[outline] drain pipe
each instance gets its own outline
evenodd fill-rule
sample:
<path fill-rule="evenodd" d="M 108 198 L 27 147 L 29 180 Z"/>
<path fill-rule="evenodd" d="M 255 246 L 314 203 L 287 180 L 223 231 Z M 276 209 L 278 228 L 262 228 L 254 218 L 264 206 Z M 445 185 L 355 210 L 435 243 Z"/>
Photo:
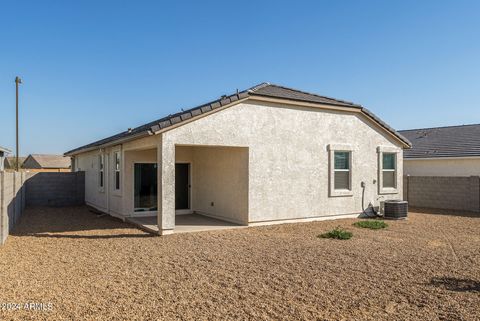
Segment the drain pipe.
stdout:
<path fill-rule="evenodd" d="M 370 217 L 371 217 L 370 214 L 367 213 L 366 210 L 364 203 L 365 199 L 365 194 L 366 184 L 363 180 L 361 183 L 362 191 L 362 211 L 365 216 Z M 378 217 L 382 218 L 383 216 L 376 211 L 373 205 L 373 204 L 370 203 L 372 211 L 374 215 L 373 217 Z"/>

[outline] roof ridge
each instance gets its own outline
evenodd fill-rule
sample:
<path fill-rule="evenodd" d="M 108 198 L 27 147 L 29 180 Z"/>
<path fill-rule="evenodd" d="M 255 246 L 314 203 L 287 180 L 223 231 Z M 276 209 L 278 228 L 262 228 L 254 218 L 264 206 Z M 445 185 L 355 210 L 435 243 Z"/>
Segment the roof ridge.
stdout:
<path fill-rule="evenodd" d="M 254 92 L 260 89 L 268 86 L 272 84 L 268 82 L 263 82 L 250 88 L 245 91 L 250 92 Z"/>
<path fill-rule="evenodd" d="M 267 87 L 272 86 L 273 92 L 284 90 L 284 95 L 276 93 L 270 94 L 270 96 L 288 100 L 312 102 L 323 104 L 359 109 L 382 127 L 394 135 L 407 146 L 412 145 L 409 141 L 360 104 L 334 98 L 279 85 L 275 85 L 268 82 L 263 82 L 248 89 L 240 91 L 237 89 L 235 93 L 228 95 L 223 95 L 215 100 L 192 107 L 185 110 L 183 108 L 179 111 L 148 123 L 139 126 L 131 130 L 123 131 L 119 133 L 83 146 L 77 148 L 64 153 L 64 155 L 72 155 L 82 150 L 97 148 L 99 146 L 110 144 L 115 141 L 133 139 L 128 137 L 138 136 L 137 138 L 155 133 L 161 130 L 206 113 L 216 109 L 224 107 L 236 102 L 239 102 L 249 97 L 264 96 L 269 96 L 269 93 L 262 93 L 270 91 Z"/>
<path fill-rule="evenodd" d="M 288 90 L 296 91 L 302 93 L 314 96 L 321 98 L 327 99 L 335 101 L 346 104 L 355 105 L 353 106 L 364 107 L 360 104 L 354 103 L 355 102 L 339 99 L 332 97 L 327 96 L 305 91 L 290 87 L 269 83 L 270 86 L 274 86 L 280 88 Z"/>
<path fill-rule="evenodd" d="M 477 124 L 470 124 L 454 125 L 440 126 L 434 127 L 420 128 L 408 129 L 402 130 L 398 130 L 398 132 L 414 131 L 423 130 L 439 129 L 446 128 L 464 127 L 473 126 L 480 126 L 480 123 L 475 123 Z"/>

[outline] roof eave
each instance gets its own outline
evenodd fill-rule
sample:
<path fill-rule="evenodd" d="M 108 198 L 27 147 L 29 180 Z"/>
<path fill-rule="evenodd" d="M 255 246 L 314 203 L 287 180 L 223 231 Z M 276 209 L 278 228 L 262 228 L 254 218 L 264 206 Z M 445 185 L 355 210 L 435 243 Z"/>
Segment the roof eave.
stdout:
<path fill-rule="evenodd" d="M 472 154 L 470 155 L 443 155 L 445 156 L 439 155 L 422 155 L 414 156 L 404 155 L 404 159 L 409 160 L 447 160 L 452 159 L 450 160 L 461 159 L 480 159 L 480 154 Z"/>
<path fill-rule="evenodd" d="M 148 136 L 154 134 L 158 134 L 183 125 L 216 112 L 232 106 L 249 99 L 255 100 L 277 100 L 283 102 L 289 102 L 292 104 L 299 104 L 299 103 L 313 107 L 329 108 L 339 110 L 360 112 L 399 141 L 401 142 L 404 148 L 411 148 L 412 145 L 410 141 L 389 126 L 367 109 L 360 105 L 342 101 L 322 102 L 276 96 L 258 92 L 256 91 L 270 84 L 262 83 L 250 89 L 227 96 L 222 96 L 222 98 L 206 104 L 175 114 L 145 130 L 141 132 L 95 145 L 94 143 L 77 148 L 64 153 L 64 156 L 74 156 L 78 154 L 109 147 Z"/>
<path fill-rule="evenodd" d="M 70 166 L 68 167 L 60 166 L 62 167 L 58 166 L 60 167 L 54 167 L 50 166 L 46 167 L 47 166 L 41 166 L 42 169 L 68 169 L 72 168 Z"/>
<path fill-rule="evenodd" d="M 257 97 L 264 97 L 268 99 L 283 101 L 287 101 L 293 103 L 293 104 L 298 103 L 308 104 L 312 106 L 327 107 L 332 107 L 332 109 L 348 110 L 360 112 L 370 119 L 379 126 L 390 134 L 400 142 L 402 143 L 404 149 L 408 149 L 412 148 L 412 144 L 409 140 L 389 126 L 373 113 L 366 108 L 360 105 L 356 104 L 348 105 L 350 104 L 334 103 L 324 103 L 314 102 L 297 99 L 290 99 L 281 97 L 281 98 L 268 95 L 259 94 L 255 93 L 250 93 L 251 100 Z"/>
<path fill-rule="evenodd" d="M 275 95 L 260 94 L 256 92 L 249 92 L 249 96 L 267 97 L 276 99 L 280 99 L 290 101 L 299 102 L 312 103 L 321 105 L 334 106 L 338 107 L 357 108 L 359 109 L 364 108 L 360 105 L 356 104 L 350 104 L 338 102 L 339 103 L 329 102 L 325 102 L 319 103 L 321 102 L 315 102 L 308 100 L 296 99 L 283 97 L 273 96 Z"/>
<path fill-rule="evenodd" d="M 402 135 L 397 131 L 390 127 L 389 125 L 384 122 L 377 116 L 372 112 L 366 108 L 362 106 L 362 111 L 365 115 L 369 117 L 379 125 L 387 131 L 392 134 L 400 141 L 401 141 L 404 146 L 403 149 L 408 149 L 412 148 L 412 144 L 406 137 Z"/>
<path fill-rule="evenodd" d="M 100 145 L 83 148 L 82 147 L 68 151 L 63 154 L 65 156 L 74 156 L 79 154 L 96 150 L 113 146 L 130 141 L 141 138 L 147 137 L 151 135 L 149 130 L 146 130 L 131 136 L 124 137 L 120 139 L 111 141 Z"/>

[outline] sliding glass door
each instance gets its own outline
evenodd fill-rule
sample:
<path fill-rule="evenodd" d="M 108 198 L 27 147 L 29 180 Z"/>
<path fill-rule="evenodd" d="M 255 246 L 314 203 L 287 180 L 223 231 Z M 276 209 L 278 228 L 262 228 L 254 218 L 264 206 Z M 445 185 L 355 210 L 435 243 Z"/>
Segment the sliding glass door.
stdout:
<path fill-rule="evenodd" d="M 157 210 L 157 164 L 151 163 L 134 163 L 134 212 L 139 214 L 142 212 L 151 212 Z"/>

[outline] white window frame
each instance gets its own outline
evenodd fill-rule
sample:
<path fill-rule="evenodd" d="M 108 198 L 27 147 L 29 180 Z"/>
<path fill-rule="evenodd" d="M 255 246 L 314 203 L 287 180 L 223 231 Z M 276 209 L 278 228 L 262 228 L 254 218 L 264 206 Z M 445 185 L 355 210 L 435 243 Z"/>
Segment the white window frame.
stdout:
<path fill-rule="evenodd" d="M 100 152 L 97 156 L 98 176 L 98 186 L 99 192 L 102 192 L 102 194 L 105 190 L 105 154 L 102 152 Z"/>
<path fill-rule="evenodd" d="M 113 182 L 113 187 L 112 187 L 114 194 L 119 195 L 121 195 L 122 187 L 122 178 L 123 180 L 122 173 L 122 156 L 121 149 L 118 148 L 113 150 L 112 164 Z M 117 184 L 117 177 L 116 173 L 118 172 L 119 174 L 119 187 L 118 189 L 116 188 Z M 117 167 L 117 154 L 118 156 L 118 170 Z"/>
<path fill-rule="evenodd" d="M 397 194 L 399 185 L 398 165 L 399 155 L 400 150 L 398 148 L 387 146 L 377 146 L 378 160 L 378 194 Z M 384 173 L 383 164 L 383 153 L 392 154 L 396 155 L 394 161 L 395 163 L 395 170 L 387 170 L 390 171 L 395 171 L 394 179 L 395 187 L 383 187 L 383 171 Z"/>
<path fill-rule="evenodd" d="M 326 147 L 329 153 L 329 197 L 346 197 L 353 196 L 353 177 L 354 173 L 353 158 L 354 151 L 352 145 L 346 144 L 330 144 Z M 335 172 L 341 170 L 335 170 L 335 157 L 334 159 L 335 152 L 349 152 L 349 185 L 350 189 L 335 189 Z"/>

